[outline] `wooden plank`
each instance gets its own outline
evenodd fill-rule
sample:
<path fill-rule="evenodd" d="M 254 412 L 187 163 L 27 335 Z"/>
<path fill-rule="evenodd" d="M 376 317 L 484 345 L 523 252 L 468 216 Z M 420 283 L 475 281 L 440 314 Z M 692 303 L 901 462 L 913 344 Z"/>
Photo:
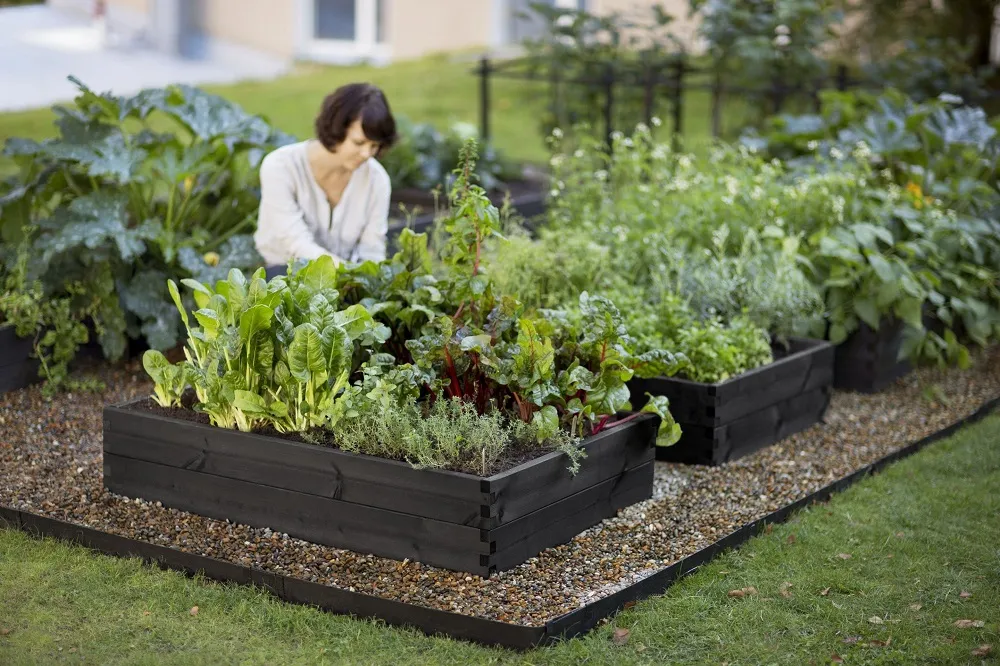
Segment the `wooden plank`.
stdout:
<path fill-rule="evenodd" d="M 645 485 L 650 497 L 652 492 L 653 468 L 655 461 L 650 461 L 640 466 L 623 472 L 620 476 L 606 480 L 594 486 L 580 491 L 510 522 L 488 531 L 487 539 L 496 545 L 496 550 L 500 551 L 537 532 L 541 531 L 589 506 L 603 501 L 624 490 L 640 485 Z"/>
<path fill-rule="evenodd" d="M 496 504 L 497 525 L 509 522 L 554 502 L 606 480 L 620 476 L 624 471 L 641 466 L 654 458 L 653 448 L 660 417 L 650 414 L 641 416 L 633 421 L 618 428 L 613 428 L 590 439 L 584 446 L 588 456 L 581 461 L 581 468 L 577 476 L 571 476 L 568 469 L 568 460 L 563 453 L 553 453 L 490 478 L 487 482 L 492 503 Z"/>
<path fill-rule="evenodd" d="M 128 409 L 137 400 L 124 405 L 104 408 L 105 447 L 112 446 L 108 450 L 117 454 L 181 468 L 198 464 L 198 457 L 210 452 L 221 458 L 232 457 L 295 468 L 325 471 L 340 479 L 341 487 L 349 481 L 360 484 L 371 483 L 379 486 L 427 493 L 431 495 L 478 503 L 484 498 L 480 477 L 447 470 L 415 469 L 409 463 L 360 454 L 350 453 L 331 448 L 292 441 L 280 438 L 241 432 L 159 415 L 140 409 Z M 127 451 L 122 449 L 115 438 L 118 433 L 133 437 Z M 153 442 L 176 446 L 177 450 L 152 445 Z M 329 492 L 331 486 L 322 486 L 323 497 Z M 137 440 L 145 440 L 146 444 L 140 446 Z"/>
<path fill-rule="evenodd" d="M 836 347 L 834 387 L 839 389 L 867 393 L 875 393 L 883 390 L 894 383 L 896 379 L 909 373 L 913 368 L 907 361 L 897 359 L 902 342 L 903 326 L 901 322 L 884 321 L 877 331 L 870 328 L 867 324 L 861 323 L 860 328 Z"/>
<path fill-rule="evenodd" d="M 663 377 L 629 381 L 629 388 L 638 397 L 648 392 L 655 395 L 664 395 L 669 399 L 671 412 L 677 422 L 692 425 L 714 427 L 733 421 L 762 408 L 815 388 L 831 385 L 833 377 L 833 347 L 825 341 L 797 338 L 792 338 L 790 354 L 776 357 L 776 361 L 720 383 L 712 384 L 694 382 L 684 379 Z M 645 399 L 634 403 L 644 405 Z"/>
<path fill-rule="evenodd" d="M 286 444 L 250 440 L 242 447 L 232 440 L 212 438 L 202 447 L 160 441 L 148 436 L 142 437 L 111 430 L 104 433 L 104 453 L 225 477 L 366 506 L 391 510 L 473 527 L 489 527 L 491 518 L 483 515 L 483 493 L 477 492 L 473 498 L 463 499 L 437 492 L 437 487 L 431 481 L 422 489 L 393 486 L 373 469 L 366 476 L 344 475 L 322 447 L 314 446 L 316 450 L 297 457 L 276 460 L 280 451 L 274 450 Z"/>
<path fill-rule="evenodd" d="M 168 506 L 210 517 L 230 520 L 258 527 L 266 527 L 312 542 L 401 560 L 407 558 L 430 565 L 474 573 L 487 572 L 479 557 L 489 553 L 489 545 L 482 541 L 479 529 L 314 496 L 108 454 L 104 458 L 105 484 L 112 493 L 162 502 Z"/>
<path fill-rule="evenodd" d="M 672 446 L 657 448 L 657 459 L 665 461 L 692 464 L 719 465 L 752 453 L 818 423 L 828 407 L 831 391 L 827 386 L 785 400 L 748 415 L 731 423 L 713 428 L 702 426 L 680 424 L 684 433 L 678 443 Z"/>
<path fill-rule="evenodd" d="M 530 518 L 537 529 L 522 535 L 514 541 L 497 542 L 497 552 L 490 556 L 491 568 L 496 571 L 508 570 L 537 555 L 547 548 L 566 543 L 585 530 L 616 514 L 618 510 L 651 497 L 655 462 L 650 462 L 624 476 L 621 484 L 606 493 L 581 501 L 587 491 L 558 503 L 558 507 L 545 510 L 552 521 Z M 514 535 L 513 531 L 507 529 L 508 534 Z"/>

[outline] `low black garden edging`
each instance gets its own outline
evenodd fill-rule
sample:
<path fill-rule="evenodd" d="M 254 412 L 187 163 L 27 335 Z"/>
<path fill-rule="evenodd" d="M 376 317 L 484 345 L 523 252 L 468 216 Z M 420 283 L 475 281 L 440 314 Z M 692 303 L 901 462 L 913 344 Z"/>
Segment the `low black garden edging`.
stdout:
<path fill-rule="evenodd" d="M 142 407 L 147 397 L 104 409 L 104 483 L 111 492 L 128 497 L 139 497 L 193 513 L 268 528 L 316 543 L 485 576 L 517 566 L 546 548 L 563 543 L 621 509 L 652 496 L 654 445 L 660 418 L 649 413 L 587 439 L 579 473 L 571 477 L 566 456 L 560 452 L 551 452 L 490 477 L 433 469 L 415 469 L 407 463 L 273 437 L 236 431 L 156 414 Z"/>
<path fill-rule="evenodd" d="M 834 349 L 828 342 L 801 338 L 791 338 L 787 349 L 776 345 L 774 362 L 719 383 L 710 384 L 669 377 L 630 380 L 630 393 L 637 398 L 636 406 L 641 407 L 647 393 L 669 397 L 671 413 L 684 432 L 675 446 L 657 448 L 657 459 L 680 463 L 718 465 L 742 457 L 810 427 L 821 420 L 829 404 L 834 374 Z"/>
<path fill-rule="evenodd" d="M 879 392 L 887 388 L 899 378 L 909 373 L 913 367 L 905 360 L 900 360 L 899 355 L 903 339 L 904 324 L 898 320 L 882 321 L 877 332 L 862 321 L 858 330 L 853 333 L 843 342 L 837 345 L 835 354 L 834 387 L 840 390 L 847 390 L 870 394 Z"/>
<path fill-rule="evenodd" d="M 257 585 L 285 601 L 315 606 L 326 611 L 363 618 L 376 618 L 393 625 L 411 626 L 431 635 L 445 635 L 484 644 L 523 650 L 554 643 L 582 635 L 632 602 L 663 592 L 678 579 L 696 570 L 727 549 L 740 546 L 762 530 L 767 524 L 784 522 L 798 509 L 829 499 L 831 495 L 938 440 L 953 434 L 963 426 L 982 419 L 998 407 L 1000 399 L 993 399 L 968 416 L 939 431 L 894 452 L 796 501 L 744 526 L 688 557 L 660 570 L 644 579 L 540 626 L 517 625 L 413 605 L 298 579 L 116 535 L 0 505 L 0 527 L 19 529 L 35 536 L 48 536 L 71 542 L 108 555 L 139 558 L 162 567 L 192 574 L 199 573 L 216 580 Z"/>
<path fill-rule="evenodd" d="M 32 337 L 22 338 L 16 336 L 14 325 L 1 325 L 0 330 L 0 393 L 11 391 L 23 388 L 40 381 L 38 360 L 32 357 L 34 352 Z"/>

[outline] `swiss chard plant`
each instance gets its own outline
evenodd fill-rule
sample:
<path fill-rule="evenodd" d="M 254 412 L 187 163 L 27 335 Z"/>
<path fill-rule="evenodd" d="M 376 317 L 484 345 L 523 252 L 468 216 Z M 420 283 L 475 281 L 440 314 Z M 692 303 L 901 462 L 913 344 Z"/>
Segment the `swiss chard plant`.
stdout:
<path fill-rule="evenodd" d="M 166 349 L 177 344 L 183 334 L 177 312 L 161 288 L 167 278 L 190 278 L 213 281 L 232 268 L 251 269 L 261 264 L 251 241 L 259 199 L 255 169 L 266 152 L 291 139 L 228 101 L 187 86 L 145 90 L 130 98 L 96 93 L 75 79 L 79 92 L 72 106 L 56 106 L 58 137 L 43 141 L 9 138 L 3 152 L 20 164 L 20 172 L 0 190 L 3 241 L 14 244 L 28 225 L 39 229 L 32 241 L 28 280 L 39 280 L 47 297 L 61 297 L 72 282 L 100 302 L 91 313 L 105 354 L 112 359 L 122 355 L 128 338 L 144 340 L 151 348 Z"/>

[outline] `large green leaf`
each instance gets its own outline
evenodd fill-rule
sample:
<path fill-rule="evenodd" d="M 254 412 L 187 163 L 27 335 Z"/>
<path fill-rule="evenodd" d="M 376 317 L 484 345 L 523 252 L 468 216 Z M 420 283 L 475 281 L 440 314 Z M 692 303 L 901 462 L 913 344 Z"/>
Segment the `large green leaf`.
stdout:
<path fill-rule="evenodd" d="M 289 368 L 292 376 L 301 381 L 308 381 L 316 374 L 324 371 L 326 364 L 324 356 L 322 339 L 316 328 L 312 324 L 307 323 L 296 326 L 294 338 L 288 352 Z"/>
<path fill-rule="evenodd" d="M 240 314 L 239 325 L 240 337 L 244 344 L 249 344 L 257 332 L 270 328 L 271 323 L 274 312 L 268 305 L 259 304 L 251 307 Z"/>

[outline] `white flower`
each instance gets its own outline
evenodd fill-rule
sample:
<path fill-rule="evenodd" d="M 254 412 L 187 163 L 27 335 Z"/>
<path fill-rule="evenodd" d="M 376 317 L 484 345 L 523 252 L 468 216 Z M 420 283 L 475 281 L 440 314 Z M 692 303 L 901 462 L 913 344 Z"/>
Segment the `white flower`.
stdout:
<path fill-rule="evenodd" d="M 558 167 L 563 161 L 565 156 L 558 154 L 553 156 L 550 160 L 550 165 L 553 167 Z"/>
<path fill-rule="evenodd" d="M 960 96 L 949 93 L 941 93 L 937 99 L 941 102 L 947 104 L 959 105 L 963 103 L 963 100 Z"/>
<path fill-rule="evenodd" d="M 775 33 L 781 35 L 790 35 L 790 30 L 786 25 L 782 24 L 775 27 Z"/>
<path fill-rule="evenodd" d="M 859 160 L 867 160 L 873 153 L 865 141 L 858 141 L 855 147 L 854 154 L 855 158 Z"/>
<path fill-rule="evenodd" d="M 622 144 L 627 147 L 631 147 L 633 146 L 633 142 L 631 138 L 630 137 L 626 137 L 622 140 Z"/>
<path fill-rule="evenodd" d="M 585 153 L 584 153 L 583 149 L 577 149 L 574 153 L 574 157 L 579 159 L 580 158 L 584 157 Z"/>
<path fill-rule="evenodd" d="M 648 126 L 644 123 L 641 122 L 636 125 L 636 131 L 637 133 L 641 133 L 648 132 L 649 129 Z"/>
<path fill-rule="evenodd" d="M 763 195 L 763 189 L 759 186 L 755 185 L 751 192 L 751 199 L 756 201 L 760 199 Z"/>
<path fill-rule="evenodd" d="M 552 136 L 556 138 L 561 138 L 563 137 L 563 133 L 561 129 L 559 127 L 555 127 L 552 131 Z"/>
<path fill-rule="evenodd" d="M 791 42 L 790 36 L 784 34 L 780 34 L 774 38 L 773 42 L 775 46 L 780 47 L 784 47 L 788 46 Z"/>
<path fill-rule="evenodd" d="M 611 133 L 611 138 L 616 141 L 621 140 L 624 136 L 622 132 L 618 130 L 616 130 Z"/>
<path fill-rule="evenodd" d="M 684 192 L 690 188 L 690 183 L 687 179 L 679 178 L 674 181 L 674 185 L 677 191 Z"/>
<path fill-rule="evenodd" d="M 683 169 L 689 169 L 692 165 L 692 161 L 688 155 L 681 155 L 678 160 L 678 165 Z"/>
<path fill-rule="evenodd" d="M 651 117 L 651 122 L 653 126 L 657 127 L 661 126 L 662 122 L 660 118 L 656 116 Z"/>
<path fill-rule="evenodd" d="M 608 172 L 602 169 L 595 172 L 595 178 L 600 181 L 606 181 L 608 177 Z"/>
<path fill-rule="evenodd" d="M 810 140 L 807 144 L 807 149 L 811 151 L 815 151 L 819 146 L 819 142 L 815 140 Z"/>
<path fill-rule="evenodd" d="M 735 197 L 738 191 L 738 183 L 737 179 L 730 175 L 726 175 L 724 179 L 725 186 L 728 193 L 731 197 Z"/>
<path fill-rule="evenodd" d="M 560 194 L 560 190 L 558 188 L 555 188 L 551 189 L 549 194 L 551 198 L 555 198 Z"/>
<path fill-rule="evenodd" d="M 843 160 L 844 156 L 843 152 L 835 147 L 830 149 L 830 155 L 833 159 L 838 161 Z"/>

